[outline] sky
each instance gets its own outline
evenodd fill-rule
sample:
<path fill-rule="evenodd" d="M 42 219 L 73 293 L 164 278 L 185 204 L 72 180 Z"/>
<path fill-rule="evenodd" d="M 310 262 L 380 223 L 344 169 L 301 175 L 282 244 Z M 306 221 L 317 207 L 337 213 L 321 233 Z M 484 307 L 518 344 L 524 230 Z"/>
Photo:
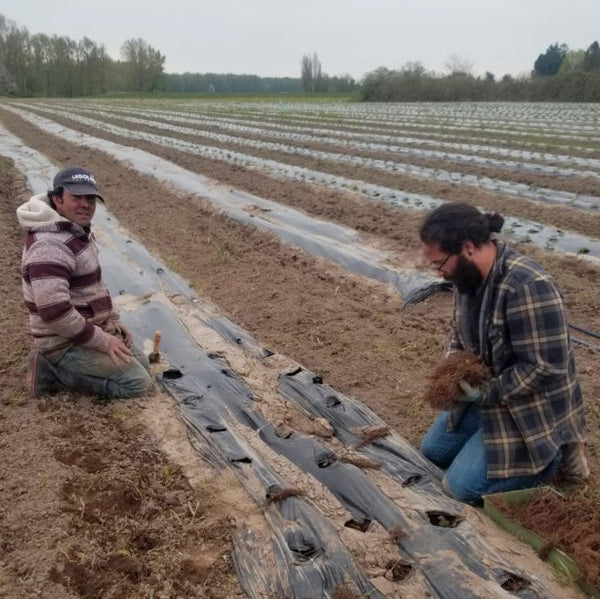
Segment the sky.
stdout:
<path fill-rule="evenodd" d="M 0 0 L 0 14 L 33 34 L 64 35 L 79 42 L 84 36 L 103 46 L 113 59 L 120 59 L 120 47 L 127 39 L 141 38 L 166 57 L 165 68 L 166 73 L 198 72 L 249 74 L 278 77 L 299 77 L 302 55 L 317 53 L 323 72 L 331 76 L 348 74 L 359 80 L 367 73 L 383 66 L 393 70 L 418 60 L 427 70 L 444 73 L 453 57 L 463 63 L 471 65 L 473 74 L 482 76 L 487 70 L 499 77 L 507 73 L 516 76 L 530 72 L 537 57 L 555 42 L 567 44 L 570 49 L 586 49 L 593 41 L 600 40 L 600 0 L 417 0 L 57 0 Z"/>

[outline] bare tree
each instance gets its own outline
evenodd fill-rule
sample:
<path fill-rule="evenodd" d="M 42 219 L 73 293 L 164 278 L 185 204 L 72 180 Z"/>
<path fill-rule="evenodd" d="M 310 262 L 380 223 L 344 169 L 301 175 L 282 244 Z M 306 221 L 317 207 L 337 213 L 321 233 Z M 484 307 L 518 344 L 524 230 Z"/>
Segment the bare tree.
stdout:
<path fill-rule="evenodd" d="M 313 53 L 312 56 L 308 54 L 303 55 L 301 63 L 301 74 L 302 86 L 304 91 L 313 93 L 320 90 L 322 86 L 323 77 L 321 64 L 316 53 Z"/>
<path fill-rule="evenodd" d="M 445 63 L 445 67 L 451 75 L 472 75 L 473 63 L 466 58 L 453 54 L 449 58 L 447 62 Z"/>

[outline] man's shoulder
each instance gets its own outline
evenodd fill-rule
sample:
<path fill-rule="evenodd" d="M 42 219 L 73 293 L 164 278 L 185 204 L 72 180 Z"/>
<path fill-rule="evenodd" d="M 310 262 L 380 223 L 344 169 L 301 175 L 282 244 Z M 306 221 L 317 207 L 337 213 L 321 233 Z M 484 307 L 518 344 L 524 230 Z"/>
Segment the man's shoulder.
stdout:
<path fill-rule="evenodd" d="M 74 254 L 78 254 L 89 244 L 89 240 L 80 237 L 74 236 L 68 221 L 61 221 L 42 229 L 28 232 L 25 239 L 25 246 L 26 252 L 33 249 L 38 253 L 42 251 L 54 252 L 59 251 L 67 251 Z"/>
<path fill-rule="evenodd" d="M 546 282 L 554 286 L 556 285 L 552 277 L 539 262 L 520 253 L 513 249 L 507 248 L 504 258 L 504 262 L 499 284 L 508 287 L 517 289 L 524 285 L 536 282 Z"/>

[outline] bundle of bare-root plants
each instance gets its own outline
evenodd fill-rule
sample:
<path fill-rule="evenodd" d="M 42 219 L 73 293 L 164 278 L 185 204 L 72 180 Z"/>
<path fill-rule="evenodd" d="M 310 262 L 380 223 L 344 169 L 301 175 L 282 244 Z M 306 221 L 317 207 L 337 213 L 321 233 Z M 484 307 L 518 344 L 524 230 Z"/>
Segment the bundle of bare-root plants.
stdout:
<path fill-rule="evenodd" d="M 465 351 L 457 351 L 449 354 L 434 370 L 430 376 L 424 395 L 424 401 L 432 407 L 439 410 L 449 410 L 465 392 L 460 384 L 462 380 L 473 388 L 480 388 L 489 378 L 489 371 L 479 356 L 471 352 Z"/>

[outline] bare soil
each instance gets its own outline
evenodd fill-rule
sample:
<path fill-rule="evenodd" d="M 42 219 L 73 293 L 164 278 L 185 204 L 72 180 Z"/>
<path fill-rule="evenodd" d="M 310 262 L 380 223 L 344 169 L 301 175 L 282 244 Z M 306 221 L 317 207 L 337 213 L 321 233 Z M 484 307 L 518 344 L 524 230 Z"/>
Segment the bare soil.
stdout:
<path fill-rule="evenodd" d="M 110 403 L 64 391 L 47 400 L 31 400 L 25 388 L 25 363 L 30 344 L 19 281 L 22 236 L 16 224 L 14 209 L 29 193 L 21 176 L 0 160 L 0 229 L 5 248 L 0 257 L 3 297 L 0 367 L 2 382 L 0 401 L 0 596 L 9 599 L 92 597 L 131 598 L 145 596 L 226 598 L 243 596 L 232 564 L 230 535 L 232 524 L 220 506 L 224 502 L 220 491 L 214 483 L 193 487 L 179 465 L 167 457 L 145 424 L 144 409 L 133 403 Z"/>
<path fill-rule="evenodd" d="M 219 483 L 190 484 L 190 474 L 166 451 L 140 404 L 108 404 L 66 393 L 44 402 L 30 400 L 23 387 L 24 366 L 29 344 L 20 289 L 21 240 L 13 210 L 30 195 L 18 173 L 4 160 L 0 165 L 0 227 L 5 240 L 0 281 L 3 297 L 0 369 L 3 379 L 0 412 L 2 472 L 0 490 L 0 597 L 136 597 L 143 596 L 232 598 L 242 594 L 231 564 L 227 502 Z M 253 334 L 263 344 L 321 374 L 330 385 L 364 402 L 410 441 L 417 445 L 436 413 L 422 402 L 428 376 L 442 358 L 449 330 L 451 296 L 442 292 L 406 309 L 390 288 L 364 279 L 286 245 L 271 236 L 237 224 L 196 199 L 192 199 L 126 167 L 101 152 L 74 145 L 44 133 L 0 109 L 5 126 L 58 165 L 85 164 L 99 179 L 110 211 L 169 266 L 190 281 L 198 293 L 218 305 L 224 314 Z M 208 176 L 368 232 L 373 243 L 416 254 L 420 215 L 305 184 L 290 183 L 127 139 L 118 141 L 139 146 Z M 590 262 L 523 248 L 541 260 L 563 285 L 572 321 L 600 330 L 600 271 Z M 587 403 L 592 481 L 578 496 L 594 498 L 600 485 L 600 461 L 598 352 L 577 345 L 577 362 Z M 585 229 L 588 215 L 564 208 L 570 219 Z M 469 198 L 481 204 L 492 200 L 482 193 Z M 551 209 L 525 202 L 532 213 Z"/>

